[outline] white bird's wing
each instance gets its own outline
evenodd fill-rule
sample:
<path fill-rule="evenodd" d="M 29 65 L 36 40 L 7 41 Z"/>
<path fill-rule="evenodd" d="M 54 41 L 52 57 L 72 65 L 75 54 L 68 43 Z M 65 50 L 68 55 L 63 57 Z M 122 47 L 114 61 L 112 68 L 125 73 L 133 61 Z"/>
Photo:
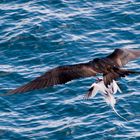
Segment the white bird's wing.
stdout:
<path fill-rule="evenodd" d="M 91 96 L 92 98 L 95 97 L 99 90 L 97 86 L 91 86 L 91 88 L 90 88 L 88 93 L 84 96 L 84 99 L 89 99 Z"/>
<path fill-rule="evenodd" d="M 114 95 L 118 90 L 121 94 L 122 92 L 115 80 L 113 80 L 112 84 L 113 82 Z"/>

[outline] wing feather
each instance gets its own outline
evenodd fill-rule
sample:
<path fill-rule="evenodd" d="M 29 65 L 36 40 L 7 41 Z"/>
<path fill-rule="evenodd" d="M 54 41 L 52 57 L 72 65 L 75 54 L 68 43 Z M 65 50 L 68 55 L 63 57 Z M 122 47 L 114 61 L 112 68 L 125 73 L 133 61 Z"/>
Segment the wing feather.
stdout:
<path fill-rule="evenodd" d="M 9 93 L 13 93 L 11 94 L 26 92 L 32 90 L 44 88 L 59 84 L 63 84 L 70 81 L 75 79 L 82 78 L 86 77 L 95 76 L 97 72 L 94 69 L 90 63 L 82 63 L 84 64 L 71 65 L 58 67 L 47 72 L 43 75 L 39 77 L 38 77 L 34 80 L 16 89 L 10 91 Z"/>
<path fill-rule="evenodd" d="M 137 58 L 140 57 L 140 49 L 134 49 L 136 50 L 128 49 L 115 49 L 115 51 L 111 54 L 106 57 L 108 58 L 112 61 L 113 61 L 116 66 L 121 67 L 128 63 L 128 62 Z"/>

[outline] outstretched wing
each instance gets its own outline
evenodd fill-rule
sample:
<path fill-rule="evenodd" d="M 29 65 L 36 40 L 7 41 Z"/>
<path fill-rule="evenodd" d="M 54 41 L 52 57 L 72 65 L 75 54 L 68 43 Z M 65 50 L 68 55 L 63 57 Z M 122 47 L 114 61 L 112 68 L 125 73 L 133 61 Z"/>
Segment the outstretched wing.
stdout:
<path fill-rule="evenodd" d="M 58 67 L 51 70 L 47 72 L 43 75 L 28 83 L 14 90 L 12 90 L 8 93 L 12 93 L 12 94 L 25 92 L 33 90 L 40 89 L 48 87 L 59 84 L 63 84 L 74 79 L 76 79 L 86 77 L 95 76 L 97 72 L 95 71 L 90 63 L 82 63 L 84 64 L 71 65 Z"/>
<path fill-rule="evenodd" d="M 128 63 L 128 62 L 137 58 L 140 57 L 140 49 L 130 50 L 132 49 L 115 49 L 115 51 L 111 54 L 106 57 L 108 58 L 112 61 L 113 61 L 116 66 L 121 67 Z"/>

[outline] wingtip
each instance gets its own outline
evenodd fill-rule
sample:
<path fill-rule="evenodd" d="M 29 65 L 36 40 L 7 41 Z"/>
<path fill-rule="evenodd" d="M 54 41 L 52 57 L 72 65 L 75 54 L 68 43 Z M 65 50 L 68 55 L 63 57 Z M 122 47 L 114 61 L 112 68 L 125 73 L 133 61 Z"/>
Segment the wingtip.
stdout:
<path fill-rule="evenodd" d="M 8 93 L 4 93 L 0 94 L 0 97 L 3 97 L 13 95 L 12 93 L 6 92 Z"/>

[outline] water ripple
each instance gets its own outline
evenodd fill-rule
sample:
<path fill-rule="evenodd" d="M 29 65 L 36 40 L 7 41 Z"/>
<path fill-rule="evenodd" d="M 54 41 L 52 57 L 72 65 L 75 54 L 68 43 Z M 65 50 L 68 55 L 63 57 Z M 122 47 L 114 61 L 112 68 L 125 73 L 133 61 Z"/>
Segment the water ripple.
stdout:
<path fill-rule="evenodd" d="M 80 1 L 56 0 L 48 1 L 44 0 L 40 1 L 34 0 L 17 0 L 13 1 L 7 0 L 2 0 L 0 4 L 0 10 L 1 14 L 0 19 L 0 50 L 1 58 L 0 73 L 1 81 L 0 85 L 2 93 L 21 85 L 31 80 L 52 68 L 62 65 L 66 65 L 89 61 L 97 57 L 103 57 L 110 53 L 116 48 L 139 48 L 140 40 L 139 41 L 140 19 L 139 13 L 140 11 L 140 2 L 136 0 L 100 1 L 84 0 Z M 55 87 L 23 94 L 16 95 L 0 98 L 0 139 L 36 139 L 40 140 L 47 139 L 74 139 L 78 140 L 82 139 L 102 139 L 107 140 L 112 139 L 116 140 L 121 139 L 125 140 L 132 139 L 139 139 L 139 121 L 140 115 L 139 102 L 140 98 L 139 93 L 139 75 L 134 75 L 118 80 L 123 92 L 124 93 L 116 95 L 117 101 L 116 110 L 124 117 L 128 119 L 128 123 L 117 117 L 110 107 L 106 105 L 106 104 L 100 95 L 98 95 L 93 99 L 87 100 L 83 100 L 83 97 L 91 84 L 96 78 L 79 79 L 81 80 L 72 81 L 64 85 L 56 86 Z M 139 70 L 140 60 L 136 60 L 127 64 L 126 68 Z"/>

